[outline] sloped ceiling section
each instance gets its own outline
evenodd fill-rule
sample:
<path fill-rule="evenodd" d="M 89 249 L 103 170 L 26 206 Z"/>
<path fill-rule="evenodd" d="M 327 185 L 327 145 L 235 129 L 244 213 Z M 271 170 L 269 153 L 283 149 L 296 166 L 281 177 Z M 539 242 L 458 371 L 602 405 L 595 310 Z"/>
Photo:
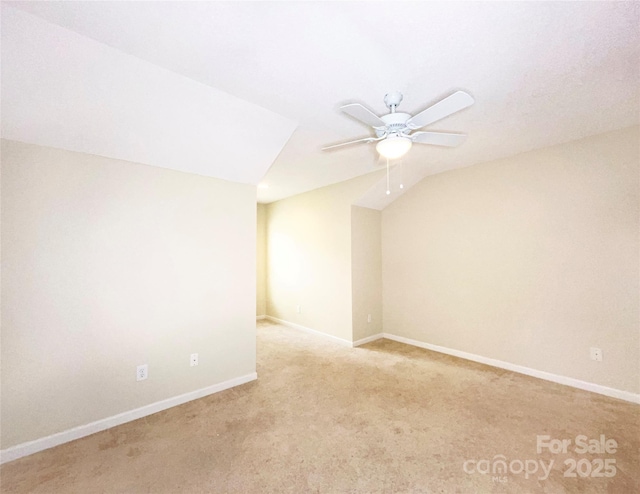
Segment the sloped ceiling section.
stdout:
<path fill-rule="evenodd" d="M 265 174 L 295 129 L 296 122 L 271 111 L 130 55 L 21 11 L 2 5 L 2 137 L 15 140 L 168 168 L 242 183 L 257 184 Z"/>

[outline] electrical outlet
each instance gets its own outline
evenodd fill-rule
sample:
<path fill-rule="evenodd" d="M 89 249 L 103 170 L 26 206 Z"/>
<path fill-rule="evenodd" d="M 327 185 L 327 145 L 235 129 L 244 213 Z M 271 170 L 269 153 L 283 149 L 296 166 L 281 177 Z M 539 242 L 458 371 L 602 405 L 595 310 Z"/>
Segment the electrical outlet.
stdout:
<path fill-rule="evenodd" d="M 590 350 L 590 356 L 592 360 L 597 361 L 602 361 L 603 359 L 603 354 L 601 349 L 593 347 L 591 347 Z"/>
<path fill-rule="evenodd" d="M 301 306 L 299 305 L 297 305 L 296 308 L 297 313 L 301 313 Z"/>
<path fill-rule="evenodd" d="M 368 314 L 367 321 L 369 323 L 371 323 L 372 319 L 371 314 Z"/>
<path fill-rule="evenodd" d="M 142 364 L 144 365 L 139 365 L 137 366 L 136 375 L 136 380 L 139 381 L 146 380 L 148 377 L 148 364 Z"/>
<path fill-rule="evenodd" d="M 196 353 L 194 353 L 190 355 L 190 366 L 197 366 L 198 364 L 198 354 Z"/>

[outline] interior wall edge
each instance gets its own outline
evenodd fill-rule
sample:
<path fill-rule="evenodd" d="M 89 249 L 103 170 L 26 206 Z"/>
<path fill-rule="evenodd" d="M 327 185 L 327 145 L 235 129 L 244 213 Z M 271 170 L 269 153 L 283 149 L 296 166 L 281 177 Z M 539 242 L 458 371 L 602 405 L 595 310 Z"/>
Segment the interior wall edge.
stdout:
<path fill-rule="evenodd" d="M 353 346 L 354 348 L 374 341 L 384 338 L 384 334 L 382 333 L 378 333 L 355 341 L 353 342 Z"/>

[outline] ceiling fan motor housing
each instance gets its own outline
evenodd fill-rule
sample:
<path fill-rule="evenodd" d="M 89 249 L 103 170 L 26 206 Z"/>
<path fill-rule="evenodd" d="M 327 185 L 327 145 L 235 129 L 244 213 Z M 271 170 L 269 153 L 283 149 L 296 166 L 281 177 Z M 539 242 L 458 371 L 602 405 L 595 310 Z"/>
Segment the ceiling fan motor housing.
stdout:
<path fill-rule="evenodd" d="M 409 118 L 411 118 L 411 115 L 406 113 L 396 112 L 397 113 L 392 113 L 379 117 L 385 124 L 385 128 L 376 128 L 375 131 L 377 136 L 380 137 L 386 134 L 396 134 L 401 133 L 402 130 L 407 129 L 406 123 Z"/>

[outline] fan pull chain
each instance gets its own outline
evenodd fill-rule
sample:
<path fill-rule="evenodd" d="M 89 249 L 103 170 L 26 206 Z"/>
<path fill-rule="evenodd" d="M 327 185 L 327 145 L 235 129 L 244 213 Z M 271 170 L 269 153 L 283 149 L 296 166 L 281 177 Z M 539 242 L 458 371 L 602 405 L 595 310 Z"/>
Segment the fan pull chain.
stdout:
<path fill-rule="evenodd" d="M 399 188 L 402 189 L 404 188 L 403 181 L 404 183 L 404 164 L 401 160 L 400 165 L 400 183 Z"/>
<path fill-rule="evenodd" d="M 389 195 L 390 195 L 390 187 L 389 168 L 389 158 L 386 158 L 386 163 L 387 181 L 387 187 L 386 194 Z"/>

